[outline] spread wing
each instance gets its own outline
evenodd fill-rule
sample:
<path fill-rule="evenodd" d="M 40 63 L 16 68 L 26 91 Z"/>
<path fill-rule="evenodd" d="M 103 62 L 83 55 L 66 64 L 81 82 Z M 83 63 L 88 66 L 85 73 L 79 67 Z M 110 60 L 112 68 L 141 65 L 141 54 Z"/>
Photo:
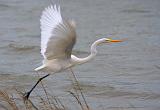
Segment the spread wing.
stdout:
<path fill-rule="evenodd" d="M 52 5 L 48 7 L 43 11 L 40 21 L 41 27 L 41 54 L 43 55 L 44 59 L 49 59 L 47 60 L 58 58 L 70 58 L 71 56 L 72 49 L 76 41 L 76 37 L 75 26 L 73 21 L 64 21 L 61 16 L 60 7 L 57 8 L 55 4 L 54 7 Z"/>

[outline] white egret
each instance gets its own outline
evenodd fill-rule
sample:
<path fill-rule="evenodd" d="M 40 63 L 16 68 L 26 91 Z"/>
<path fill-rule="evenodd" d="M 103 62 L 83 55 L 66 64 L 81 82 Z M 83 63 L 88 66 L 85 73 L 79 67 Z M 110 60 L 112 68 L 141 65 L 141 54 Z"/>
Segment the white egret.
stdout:
<path fill-rule="evenodd" d="M 84 58 L 79 58 L 74 55 L 72 55 L 72 49 L 76 41 L 76 31 L 75 22 L 72 20 L 68 21 L 63 19 L 61 15 L 60 8 L 60 6 L 57 7 L 56 5 L 52 6 L 52 5 L 45 8 L 45 9 L 42 13 L 41 20 L 40 18 L 41 30 L 41 53 L 44 59 L 43 61 L 43 65 L 35 69 L 35 71 L 41 71 L 41 70 L 49 72 L 47 75 L 39 79 L 37 82 L 30 91 L 25 94 L 25 97 L 28 98 L 30 94 L 39 82 L 46 77 L 50 75 L 51 71 L 52 73 L 56 73 L 74 66 L 82 64 L 91 60 L 96 56 L 97 52 L 96 47 L 101 44 L 104 43 L 117 42 L 121 42 L 121 40 L 114 40 L 107 38 L 102 38 L 94 42 L 91 46 L 91 51 L 90 55 Z"/>

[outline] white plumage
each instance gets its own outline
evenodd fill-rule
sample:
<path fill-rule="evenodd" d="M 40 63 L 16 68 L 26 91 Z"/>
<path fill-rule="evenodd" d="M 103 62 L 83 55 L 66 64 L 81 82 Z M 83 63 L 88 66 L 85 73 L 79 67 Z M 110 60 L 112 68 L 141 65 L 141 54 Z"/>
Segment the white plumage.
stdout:
<path fill-rule="evenodd" d="M 46 53 L 47 44 L 49 40 L 52 36 L 52 33 L 55 28 L 61 23 L 63 23 L 60 10 L 60 6 L 57 8 L 55 4 L 54 7 L 52 5 L 46 8 L 45 9 L 42 13 L 41 20 L 40 18 L 41 30 L 41 53 L 46 60 L 45 51 Z"/>
<path fill-rule="evenodd" d="M 119 42 L 119 40 L 113 40 L 105 38 L 100 39 L 94 42 L 91 47 L 91 53 L 88 57 L 84 58 L 79 58 L 73 55 L 71 55 L 72 51 L 72 49 L 76 41 L 76 35 L 75 26 L 75 22 L 72 20 L 63 20 L 61 15 L 60 6 L 57 7 L 55 4 L 54 7 L 52 5 L 45 8 L 45 9 L 42 13 L 41 20 L 40 18 L 41 30 L 41 54 L 44 56 L 43 65 L 35 69 L 36 71 L 41 70 L 48 70 L 53 73 L 58 72 L 62 70 L 66 69 L 73 66 L 77 64 L 81 64 L 86 62 L 92 59 L 96 54 L 97 53 L 96 48 L 97 45 L 106 42 Z"/>
<path fill-rule="evenodd" d="M 48 7 L 42 12 L 41 20 L 40 18 L 41 30 L 41 54 L 44 56 L 43 65 L 35 69 L 36 71 L 44 69 L 50 70 L 53 72 L 57 72 L 61 70 L 61 69 L 65 69 L 66 67 L 70 67 L 67 65 L 71 65 L 67 59 L 70 59 L 71 55 L 72 49 L 76 41 L 76 36 L 75 25 L 74 21 L 67 21 L 63 20 L 61 14 L 60 9 L 60 5 L 58 8 L 55 4 L 54 7 L 52 5 Z M 60 62 L 62 63 L 64 64 L 60 64 Z M 67 60 L 64 60 L 65 59 Z"/>

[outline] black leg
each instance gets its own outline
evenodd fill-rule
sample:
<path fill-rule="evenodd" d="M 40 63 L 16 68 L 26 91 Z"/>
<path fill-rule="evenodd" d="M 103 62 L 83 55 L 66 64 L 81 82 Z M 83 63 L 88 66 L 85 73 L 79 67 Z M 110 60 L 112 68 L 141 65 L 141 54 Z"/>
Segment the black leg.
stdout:
<path fill-rule="evenodd" d="M 44 76 L 39 79 L 36 83 L 31 89 L 30 91 L 25 93 L 24 96 L 25 99 L 28 99 L 31 93 L 34 89 L 39 83 L 39 82 L 51 74 L 48 74 Z"/>

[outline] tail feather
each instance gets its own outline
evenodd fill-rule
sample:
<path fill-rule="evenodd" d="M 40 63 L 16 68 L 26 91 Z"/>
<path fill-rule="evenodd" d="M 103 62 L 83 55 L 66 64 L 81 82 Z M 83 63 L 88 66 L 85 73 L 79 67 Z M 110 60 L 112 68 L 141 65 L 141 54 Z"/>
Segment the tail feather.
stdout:
<path fill-rule="evenodd" d="M 47 66 L 44 65 L 41 66 L 36 68 L 33 70 L 38 71 L 43 69 Z"/>

